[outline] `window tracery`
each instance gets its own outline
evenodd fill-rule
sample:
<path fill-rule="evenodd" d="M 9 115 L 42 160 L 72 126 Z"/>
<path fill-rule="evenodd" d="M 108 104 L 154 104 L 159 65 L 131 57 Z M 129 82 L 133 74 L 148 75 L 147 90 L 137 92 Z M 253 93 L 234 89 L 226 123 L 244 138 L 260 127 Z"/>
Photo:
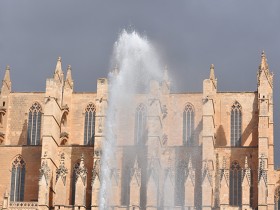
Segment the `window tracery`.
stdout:
<path fill-rule="evenodd" d="M 235 206 L 241 206 L 242 202 L 242 171 L 240 166 L 238 162 L 237 161 L 233 161 L 231 165 L 230 174 L 230 205 Z"/>
<path fill-rule="evenodd" d="M 94 104 L 90 103 L 87 107 L 85 111 L 85 116 L 84 133 L 84 145 L 92 145 L 94 144 L 95 126 L 95 120 L 96 108 Z"/>
<path fill-rule="evenodd" d="M 25 174 L 25 163 L 21 155 L 18 155 L 14 160 L 12 164 L 11 182 L 10 201 L 23 201 L 24 199 L 24 192 Z"/>
<path fill-rule="evenodd" d="M 38 145 L 40 144 L 41 132 L 41 123 L 42 109 L 39 103 L 37 102 L 35 102 L 31 107 L 29 110 L 28 121 L 28 125 L 27 140 L 27 144 L 30 145 Z"/>
<path fill-rule="evenodd" d="M 135 143 L 137 144 L 141 143 L 144 139 L 145 130 L 146 124 L 146 108 L 144 104 L 140 104 L 136 109 L 135 118 Z"/>
<path fill-rule="evenodd" d="M 185 145 L 189 145 L 193 143 L 194 131 L 194 110 L 192 105 L 191 104 L 187 104 L 185 107 L 183 114 L 183 144 Z"/>
<path fill-rule="evenodd" d="M 236 147 L 241 146 L 241 138 L 242 132 L 241 134 L 242 124 L 242 110 L 241 105 L 237 102 L 236 102 L 232 105 L 231 110 L 231 146 L 235 146 Z"/>

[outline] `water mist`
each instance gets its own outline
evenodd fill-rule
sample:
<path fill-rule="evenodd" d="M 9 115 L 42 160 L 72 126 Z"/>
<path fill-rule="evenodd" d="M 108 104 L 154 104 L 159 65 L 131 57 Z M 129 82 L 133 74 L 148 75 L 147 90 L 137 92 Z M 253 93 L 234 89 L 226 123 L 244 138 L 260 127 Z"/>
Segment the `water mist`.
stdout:
<path fill-rule="evenodd" d="M 135 95 L 140 92 L 145 94 L 149 89 L 149 84 L 151 80 L 162 81 L 163 71 L 159 63 L 159 58 L 156 51 L 147 38 L 141 36 L 134 31 L 132 32 L 128 32 L 124 30 L 120 35 L 118 41 L 114 44 L 112 64 L 117 66 L 117 70 L 109 74 L 109 97 L 105 129 L 106 135 L 106 139 L 103 143 L 102 147 L 101 172 L 101 182 L 99 202 L 100 209 L 105 210 L 109 209 L 112 192 L 112 188 L 111 177 L 112 169 L 117 167 L 117 163 L 115 161 L 117 138 L 117 131 L 125 132 L 126 129 L 122 127 L 124 121 L 130 122 L 126 117 L 128 112 L 135 110 L 134 103 Z"/>

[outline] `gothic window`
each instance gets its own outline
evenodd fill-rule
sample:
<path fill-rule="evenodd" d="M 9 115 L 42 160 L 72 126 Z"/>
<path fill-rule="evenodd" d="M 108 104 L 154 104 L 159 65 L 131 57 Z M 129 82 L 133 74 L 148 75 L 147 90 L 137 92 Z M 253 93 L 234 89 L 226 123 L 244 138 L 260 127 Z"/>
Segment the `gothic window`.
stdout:
<path fill-rule="evenodd" d="M 24 199 L 24 191 L 25 173 L 25 163 L 20 154 L 15 159 L 12 164 L 11 182 L 10 197 L 10 201 L 23 201 Z"/>
<path fill-rule="evenodd" d="M 232 105 L 231 110 L 231 146 L 241 146 L 241 137 L 242 133 L 241 132 L 242 118 L 241 105 L 237 102 L 236 102 Z"/>
<path fill-rule="evenodd" d="M 38 145 L 40 144 L 41 130 L 41 123 L 42 109 L 39 103 L 38 104 L 37 102 L 33 104 L 29 110 L 28 121 L 28 125 L 27 144 L 29 145 Z"/>
<path fill-rule="evenodd" d="M 235 206 L 241 206 L 242 202 L 242 171 L 240 166 L 238 162 L 237 161 L 233 161 L 231 166 L 230 173 L 230 205 Z"/>
<path fill-rule="evenodd" d="M 194 110 L 192 105 L 188 104 L 185 107 L 183 114 L 183 144 L 185 145 L 189 145 L 193 143 L 194 131 Z"/>
<path fill-rule="evenodd" d="M 138 144 L 142 142 L 143 142 L 144 138 L 146 122 L 146 107 L 142 104 L 141 104 L 137 107 L 135 115 L 135 143 Z"/>
<path fill-rule="evenodd" d="M 85 115 L 84 132 L 84 145 L 94 145 L 95 126 L 95 120 L 96 108 L 94 104 L 90 103 L 87 107 L 85 111 Z"/>

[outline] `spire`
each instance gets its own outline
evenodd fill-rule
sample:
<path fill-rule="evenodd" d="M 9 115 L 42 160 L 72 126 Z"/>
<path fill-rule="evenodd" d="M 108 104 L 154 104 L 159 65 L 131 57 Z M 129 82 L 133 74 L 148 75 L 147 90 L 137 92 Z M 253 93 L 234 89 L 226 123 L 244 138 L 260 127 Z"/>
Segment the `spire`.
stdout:
<path fill-rule="evenodd" d="M 68 87 L 72 89 L 73 88 L 73 84 L 72 73 L 71 65 L 68 65 L 67 70 L 66 79 L 65 84 L 66 82 L 66 87 Z"/>
<path fill-rule="evenodd" d="M 57 80 L 62 81 L 63 79 L 63 74 L 62 65 L 62 61 L 61 57 L 58 57 L 56 66 L 54 74 L 54 79 L 59 79 Z"/>
<path fill-rule="evenodd" d="M 261 77 L 262 72 L 263 73 L 265 74 L 265 78 L 267 78 L 268 81 L 271 87 L 273 87 L 273 74 L 274 73 L 270 72 L 268 62 L 267 64 L 267 59 L 266 55 L 264 51 L 262 51 L 261 56 L 261 62 L 259 66 L 259 70 L 257 75 L 258 79 L 258 87 L 260 84 L 260 79 L 264 77 Z"/>
<path fill-rule="evenodd" d="M 1 92 L 3 92 L 4 90 L 8 90 L 6 91 L 11 92 L 11 86 L 10 71 L 10 66 L 8 65 L 7 64 L 4 77 L 2 83 L 2 87 Z"/>

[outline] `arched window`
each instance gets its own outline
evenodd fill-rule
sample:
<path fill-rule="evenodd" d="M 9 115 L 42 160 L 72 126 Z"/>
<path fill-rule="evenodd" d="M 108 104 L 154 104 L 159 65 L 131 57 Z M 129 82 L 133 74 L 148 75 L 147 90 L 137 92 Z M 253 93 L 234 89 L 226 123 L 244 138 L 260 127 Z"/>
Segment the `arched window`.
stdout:
<path fill-rule="evenodd" d="M 183 144 L 185 145 L 189 145 L 193 143 L 194 131 L 194 110 L 192 105 L 188 104 L 185 107 L 183 114 Z"/>
<path fill-rule="evenodd" d="M 141 104 L 137 107 L 135 115 L 135 143 L 138 144 L 142 142 L 143 143 L 145 131 L 146 123 L 146 107 L 142 104 Z"/>
<path fill-rule="evenodd" d="M 42 109 L 39 103 L 38 104 L 37 102 L 33 104 L 29 110 L 28 123 L 27 145 L 38 145 L 40 144 L 41 130 L 41 123 Z"/>
<path fill-rule="evenodd" d="M 237 161 L 233 161 L 231 165 L 230 174 L 230 205 L 235 206 L 241 206 L 242 202 L 242 171 L 240 166 L 238 162 Z"/>
<path fill-rule="evenodd" d="M 21 155 L 18 155 L 15 159 L 12 164 L 11 185 L 10 194 L 10 201 L 23 201 L 24 199 L 24 191 L 25 173 L 25 163 Z"/>
<path fill-rule="evenodd" d="M 232 105 L 231 110 L 231 146 L 241 146 L 241 137 L 242 133 L 241 132 L 242 118 L 241 105 L 237 102 L 236 102 Z"/>
<path fill-rule="evenodd" d="M 94 104 L 90 103 L 87 107 L 85 111 L 85 116 L 84 133 L 84 145 L 92 145 L 94 144 L 95 126 L 95 118 L 96 108 Z"/>

